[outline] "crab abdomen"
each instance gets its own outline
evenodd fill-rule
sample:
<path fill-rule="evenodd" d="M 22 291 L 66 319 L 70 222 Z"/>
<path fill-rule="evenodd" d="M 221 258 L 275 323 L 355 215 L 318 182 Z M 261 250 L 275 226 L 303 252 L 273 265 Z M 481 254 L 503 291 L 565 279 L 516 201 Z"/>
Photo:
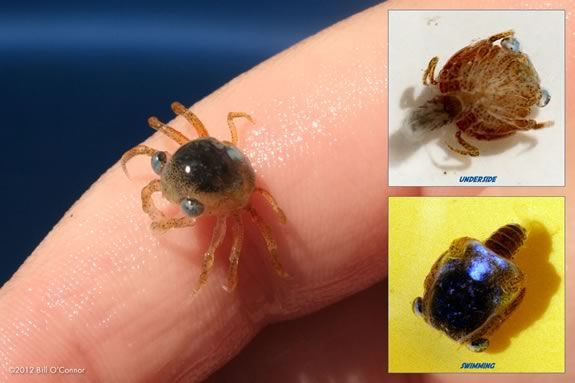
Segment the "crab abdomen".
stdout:
<path fill-rule="evenodd" d="M 525 54 L 505 49 L 486 40 L 483 40 L 469 47 L 463 48 L 450 58 L 439 74 L 438 86 L 441 93 L 457 99 L 460 103 L 460 112 L 456 119 L 457 127 L 480 139 L 493 139 L 507 136 L 518 130 L 527 130 L 535 123 L 527 119 L 533 106 L 537 105 L 542 95 L 539 78 L 533 66 Z"/>

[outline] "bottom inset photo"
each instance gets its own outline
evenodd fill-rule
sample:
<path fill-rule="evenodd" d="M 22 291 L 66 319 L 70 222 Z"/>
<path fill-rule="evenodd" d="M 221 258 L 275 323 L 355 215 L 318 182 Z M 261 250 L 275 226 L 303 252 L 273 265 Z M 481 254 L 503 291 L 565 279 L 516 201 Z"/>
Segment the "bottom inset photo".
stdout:
<path fill-rule="evenodd" d="M 426 372 L 483 373 L 526 372 L 562 373 L 565 368 L 565 297 L 564 287 L 565 211 L 563 197 L 389 197 L 389 371 L 397 373 Z"/>

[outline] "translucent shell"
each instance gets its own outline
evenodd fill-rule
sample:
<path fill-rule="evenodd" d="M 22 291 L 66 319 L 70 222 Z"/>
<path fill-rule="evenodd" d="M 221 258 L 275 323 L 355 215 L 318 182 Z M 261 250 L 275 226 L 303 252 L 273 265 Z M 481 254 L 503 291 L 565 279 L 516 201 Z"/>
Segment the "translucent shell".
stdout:
<path fill-rule="evenodd" d="M 255 174 L 248 158 L 244 155 L 232 144 L 221 142 L 212 137 L 201 137 L 182 145 L 165 165 L 161 177 L 162 192 L 165 199 L 175 203 L 180 203 L 185 199 L 198 199 L 209 215 L 221 215 L 248 205 L 249 199 L 255 188 Z M 188 214 L 197 210 L 194 204 L 184 203 L 181 208 Z"/>
<path fill-rule="evenodd" d="M 413 304 L 413 309 L 416 314 L 423 317 L 430 325 L 440 330 L 456 341 L 466 344 L 472 351 L 483 351 L 490 345 L 487 336 L 497 329 L 521 301 L 525 293 L 523 274 L 512 260 L 513 256 L 522 245 L 526 237 L 524 228 L 516 224 L 511 224 L 502 227 L 483 243 L 477 240 L 466 237 L 455 240 L 450 247 L 434 264 L 424 283 L 425 290 L 423 298 L 416 298 Z"/>

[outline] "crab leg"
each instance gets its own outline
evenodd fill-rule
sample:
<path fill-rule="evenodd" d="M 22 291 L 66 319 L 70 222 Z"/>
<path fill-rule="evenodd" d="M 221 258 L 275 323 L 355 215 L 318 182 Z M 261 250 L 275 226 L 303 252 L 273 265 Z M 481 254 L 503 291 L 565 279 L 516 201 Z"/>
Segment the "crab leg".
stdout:
<path fill-rule="evenodd" d="M 232 139 L 231 143 L 235 145 L 236 145 L 238 140 L 237 131 L 235 124 L 233 120 L 236 118 L 241 118 L 241 117 L 245 118 L 253 124 L 254 122 L 252 118 L 249 114 L 241 112 L 229 112 L 228 115 L 227 120 L 231 135 L 231 139 Z"/>
<path fill-rule="evenodd" d="M 289 276 L 284 269 L 279 259 L 278 254 L 277 243 L 273 237 L 270 227 L 265 223 L 254 208 L 248 205 L 245 209 L 249 212 L 252 220 L 258 228 L 266 243 L 268 254 L 272 263 L 273 268 L 277 275 L 283 278 L 287 278 Z"/>
<path fill-rule="evenodd" d="M 284 225 L 287 221 L 286 215 L 275 200 L 271 193 L 266 190 L 262 188 L 256 187 L 254 191 L 260 193 L 267 201 L 271 206 L 275 212 L 278 217 L 279 221 Z"/>
<path fill-rule="evenodd" d="M 434 73 L 436 66 L 438 62 L 438 57 L 433 57 L 430 61 L 423 75 L 423 84 L 426 85 L 437 85 L 437 82 L 434 77 Z"/>
<path fill-rule="evenodd" d="M 217 248 L 221 245 L 225 236 L 226 230 L 226 216 L 222 217 L 218 217 L 215 227 L 213 231 L 211 241 L 208 249 L 204 255 L 201 268 L 201 272 L 196 286 L 193 291 L 193 294 L 196 294 L 200 289 L 200 288 L 206 284 L 208 279 L 208 275 L 211 270 L 213 266 L 215 256 L 215 252 Z"/>
<path fill-rule="evenodd" d="M 155 205 L 152 199 L 153 194 L 161 191 L 161 181 L 158 179 L 152 181 L 142 189 L 141 196 L 142 204 L 142 208 L 145 213 L 148 214 L 153 221 L 151 224 L 151 228 L 155 231 L 162 233 L 170 229 L 192 226 L 196 223 L 195 219 L 187 217 L 174 218 L 170 219 L 164 219 L 164 215 Z"/>
<path fill-rule="evenodd" d="M 475 156 L 479 156 L 479 152 L 478 148 L 470 144 L 464 140 L 462 136 L 462 131 L 458 130 L 455 135 L 460 145 L 466 149 L 467 150 L 463 150 L 452 147 L 450 144 L 447 144 L 450 149 L 455 152 L 464 155 Z"/>
<path fill-rule="evenodd" d="M 168 125 L 161 122 L 155 117 L 151 116 L 148 120 L 148 123 L 151 128 L 156 130 L 166 135 L 181 145 L 185 144 L 190 141 L 188 138 L 178 131 Z"/>
<path fill-rule="evenodd" d="M 162 233 L 174 228 L 181 228 L 193 226 L 195 225 L 196 221 L 195 219 L 188 217 L 180 217 L 174 218 L 154 221 L 151 223 L 151 227 L 155 232 Z"/>
<path fill-rule="evenodd" d="M 199 118 L 195 114 L 178 102 L 173 102 L 171 105 L 173 112 L 178 115 L 182 116 L 193 126 L 197 133 L 199 137 L 205 137 L 209 135 L 207 130 Z"/>
<path fill-rule="evenodd" d="M 539 129 L 552 126 L 553 122 L 552 121 L 548 121 L 539 123 L 534 120 L 516 120 L 514 126 L 516 126 L 517 130 L 525 131 L 530 130 Z"/>
<path fill-rule="evenodd" d="M 138 155 L 145 155 L 152 156 L 158 151 L 154 149 L 144 145 L 139 145 L 125 152 L 122 156 L 120 161 L 122 168 L 125 174 L 129 177 L 126 164 L 129 160 Z"/>
<path fill-rule="evenodd" d="M 152 195 L 157 192 L 161 192 L 161 183 L 159 179 L 155 179 L 143 188 L 141 192 L 141 196 L 142 208 L 145 213 L 149 215 L 152 220 L 162 219 L 165 215 L 156 207 L 152 199 Z"/>
<path fill-rule="evenodd" d="M 233 216 L 233 241 L 232 248 L 230 254 L 229 261 L 228 282 L 224 289 L 229 292 L 233 291 L 237 285 L 238 279 L 238 270 L 239 258 L 243 241 L 244 233 L 243 228 L 243 224 L 239 213 L 235 213 Z"/>
<path fill-rule="evenodd" d="M 499 33 L 489 37 L 488 40 L 491 44 L 492 43 L 501 39 L 514 35 L 514 31 L 510 30 L 505 32 Z"/>

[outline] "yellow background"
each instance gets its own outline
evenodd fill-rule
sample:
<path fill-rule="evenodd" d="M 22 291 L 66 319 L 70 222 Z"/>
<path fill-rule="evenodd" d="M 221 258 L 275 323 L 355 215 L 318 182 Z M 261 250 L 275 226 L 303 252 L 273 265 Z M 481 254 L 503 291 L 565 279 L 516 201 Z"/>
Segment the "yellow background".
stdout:
<path fill-rule="evenodd" d="M 389 206 L 389 372 L 564 372 L 564 199 L 560 197 L 390 197 Z M 411 311 L 414 298 L 423 295 L 423 282 L 433 263 L 449 246 L 452 240 L 466 235 L 483 241 L 501 226 L 518 222 L 528 229 L 527 241 L 514 258 L 526 277 L 526 295 L 522 303 L 490 338 L 490 347 L 483 353 L 474 353 L 429 325 Z M 496 369 L 460 369 L 462 362 L 496 362 Z"/>

